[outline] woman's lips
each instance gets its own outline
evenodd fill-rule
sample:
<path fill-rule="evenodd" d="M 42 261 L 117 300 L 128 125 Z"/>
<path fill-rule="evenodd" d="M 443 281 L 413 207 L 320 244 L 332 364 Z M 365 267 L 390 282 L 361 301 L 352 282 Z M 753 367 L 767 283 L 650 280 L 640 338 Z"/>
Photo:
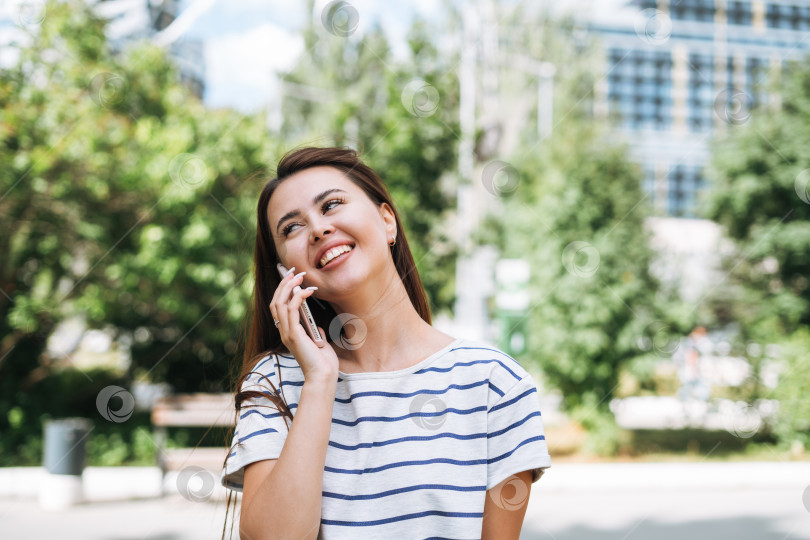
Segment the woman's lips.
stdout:
<path fill-rule="evenodd" d="M 330 269 L 335 266 L 342 264 L 354 251 L 353 247 L 349 252 L 342 253 L 333 259 L 324 266 L 319 268 L 322 270 Z"/>

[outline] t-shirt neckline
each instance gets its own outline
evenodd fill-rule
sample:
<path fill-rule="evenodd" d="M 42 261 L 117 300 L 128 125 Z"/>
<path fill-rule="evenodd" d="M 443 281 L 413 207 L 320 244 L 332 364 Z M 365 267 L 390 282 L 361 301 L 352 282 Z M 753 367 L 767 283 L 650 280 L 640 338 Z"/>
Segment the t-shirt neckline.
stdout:
<path fill-rule="evenodd" d="M 420 362 L 412 366 L 398 370 L 393 371 L 373 372 L 346 373 L 338 370 L 339 379 L 344 380 L 370 379 L 381 378 L 394 378 L 413 373 L 428 366 L 436 360 L 460 344 L 464 338 L 457 338 L 450 343 L 430 355 Z"/>

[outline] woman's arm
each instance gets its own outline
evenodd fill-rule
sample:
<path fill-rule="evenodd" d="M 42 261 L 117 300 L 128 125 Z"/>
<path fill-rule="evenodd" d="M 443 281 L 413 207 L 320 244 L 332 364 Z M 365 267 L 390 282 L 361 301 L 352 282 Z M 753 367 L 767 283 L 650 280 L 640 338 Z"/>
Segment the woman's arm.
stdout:
<path fill-rule="evenodd" d="M 337 383 L 337 373 L 333 376 L 306 380 L 302 387 L 300 400 L 279 458 L 275 460 L 265 460 L 245 468 L 245 472 L 239 534 L 246 540 L 283 539 L 316 539 L 319 532 L 321 514 L 322 488 L 326 454 L 331 428 L 332 415 Z"/>
<path fill-rule="evenodd" d="M 498 485 L 487 491 L 483 517 L 482 540 L 518 540 L 521 530 L 523 521 L 528 504 L 532 481 L 532 470 L 527 470 L 508 477 Z M 520 483 L 526 484 L 521 488 Z"/>

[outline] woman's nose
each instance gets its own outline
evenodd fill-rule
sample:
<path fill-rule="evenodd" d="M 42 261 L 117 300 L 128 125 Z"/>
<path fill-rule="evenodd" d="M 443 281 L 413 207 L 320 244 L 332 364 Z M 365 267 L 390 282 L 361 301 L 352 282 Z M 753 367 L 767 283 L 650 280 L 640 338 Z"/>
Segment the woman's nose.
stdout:
<path fill-rule="evenodd" d="M 334 227 L 330 224 L 326 222 L 322 221 L 315 221 L 312 225 L 312 239 L 316 240 L 319 238 L 324 237 L 334 232 Z"/>

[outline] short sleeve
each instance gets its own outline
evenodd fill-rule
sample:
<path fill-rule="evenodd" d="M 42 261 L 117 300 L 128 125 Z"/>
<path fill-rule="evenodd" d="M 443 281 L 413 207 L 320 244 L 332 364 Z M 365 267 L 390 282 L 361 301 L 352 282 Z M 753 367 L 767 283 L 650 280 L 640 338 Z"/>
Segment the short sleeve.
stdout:
<path fill-rule="evenodd" d="M 287 436 L 289 418 L 285 419 L 275 403 L 269 398 L 244 400 L 241 410 L 237 414 L 237 421 L 233 439 L 226 462 L 221 474 L 220 481 L 224 487 L 241 492 L 244 484 L 244 468 L 254 462 L 267 459 L 278 459 Z M 254 371 L 244 382 L 241 387 L 241 391 L 252 390 L 261 392 L 267 395 L 272 395 L 280 390 L 275 357 L 271 356 L 260 361 Z M 268 379 L 274 384 L 276 390 L 268 383 Z"/>
<path fill-rule="evenodd" d="M 488 452 L 487 467 L 487 489 L 491 489 L 511 475 L 528 470 L 532 470 L 532 484 L 542 476 L 544 469 L 552 466 L 546 442 L 537 388 L 531 376 L 527 374 L 507 392 L 489 409 L 487 422 L 488 426 L 487 445 Z"/>

